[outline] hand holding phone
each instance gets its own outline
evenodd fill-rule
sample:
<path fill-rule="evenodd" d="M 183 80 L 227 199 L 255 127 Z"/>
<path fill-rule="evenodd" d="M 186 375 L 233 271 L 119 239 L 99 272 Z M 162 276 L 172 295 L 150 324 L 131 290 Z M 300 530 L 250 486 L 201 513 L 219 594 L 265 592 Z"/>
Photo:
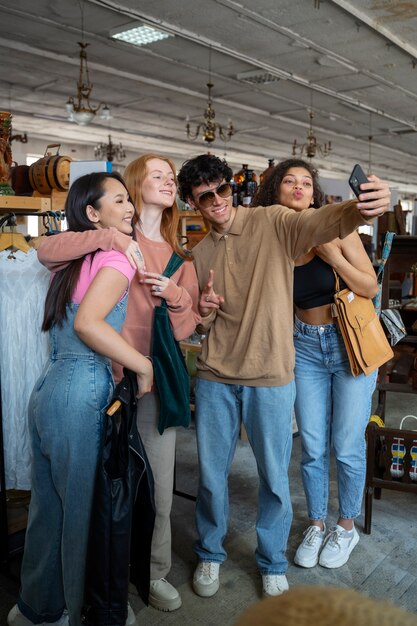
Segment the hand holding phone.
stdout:
<path fill-rule="evenodd" d="M 349 178 L 349 184 L 358 199 L 360 194 L 373 194 L 374 198 L 370 200 L 360 200 L 357 206 L 364 216 L 368 218 L 379 217 L 389 210 L 391 199 L 391 195 L 388 183 L 381 180 L 375 175 L 370 175 L 370 181 L 359 164 L 356 163 Z M 361 190 L 360 185 L 364 183 L 370 183 L 371 181 L 374 185 L 374 189 Z"/>
<path fill-rule="evenodd" d="M 358 164 L 356 164 L 353 169 L 349 178 L 349 184 L 355 195 L 359 197 L 360 193 L 366 193 L 359 188 L 362 183 L 367 183 L 369 182 L 367 177 L 361 166 Z M 370 190 L 366 190 L 369 192 Z"/>

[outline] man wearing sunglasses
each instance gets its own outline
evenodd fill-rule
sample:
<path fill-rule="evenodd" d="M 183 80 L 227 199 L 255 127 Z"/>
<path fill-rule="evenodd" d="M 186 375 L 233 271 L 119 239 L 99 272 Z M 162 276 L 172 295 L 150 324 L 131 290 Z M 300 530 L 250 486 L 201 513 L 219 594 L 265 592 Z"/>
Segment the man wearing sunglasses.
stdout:
<path fill-rule="evenodd" d="M 224 161 L 212 155 L 201 155 L 184 163 L 178 177 L 181 198 L 202 214 L 212 229 L 193 250 L 201 294 L 199 304 L 202 322 L 197 330 L 207 335 L 197 364 L 198 376 L 196 387 L 196 427 L 200 477 L 196 511 L 197 542 L 195 548 L 199 561 L 193 580 L 194 591 L 205 598 L 214 595 L 219 587 L 219 568 L 227 556 L 223 544 L 227 532 L 228 512 L 228 476 L 242 420 L 257 462 L 259 481 L 256 560 L 262 577 L 264 596 L 278 595 L 288 589 L 286 574 L 288 565 L 285 554 L 292 516 L 288 479 L 288 466 L 291 454 L 293 405 L 295 396 L 293 332 L 293 261 L 315 246 L 347 235 L 369 219 L 388 210 L 390 205 L 389 185 L 377 179 L 372 185 L 374 190 L 361 195 L 367 202 L 348 201 L 309 211 L 297 212 L 278 205 L 267 207 L 233 207 L 230 184 L 232 171 Z"/>

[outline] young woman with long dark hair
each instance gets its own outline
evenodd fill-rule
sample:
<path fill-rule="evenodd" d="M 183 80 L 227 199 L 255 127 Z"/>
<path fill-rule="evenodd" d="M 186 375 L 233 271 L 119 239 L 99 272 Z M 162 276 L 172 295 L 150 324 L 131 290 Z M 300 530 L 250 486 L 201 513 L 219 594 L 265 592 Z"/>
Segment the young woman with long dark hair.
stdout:
<path fill-rule="evenodd" d="M 142 269 L 144 263 L 147 271 L 132 281 L 126 319 L 121 335 L 133 346 L 143 354 L 150 356 L 154 310 L 163 297 L 167 303 L 169 318 L 175 338 L 179 341 L 191 335 L 200 319 L 198 312 L 198 286 L 196 274 L 190 255 L 185 253 L 178 242 L 179 213 L 176 204 L 177 184 L 175 166 L 168 157 L 152 154 L 146 154 L 130 162 L 125 171 L 124 176 L 135 210 L 134 242 L 131 237 L 117 232 L 112 228 L 81 234 L 71 232 L 48 238 L 38 251 L 40 261 L 52 269 L 64 266 L 81 250 L 83 254 L 100 249 L 116 249 L 126 253 L 132 264 Z M 154 389 L 138 403 L 137 425 L 154 475 L 156 516 L 151 553 L 151 577 L 149 603 L 159 610 L 172 611 L 181 607 L 181 598 L 178 592 L 166 579 L 171 567 L 171 539 L 170 516 L 172 503 L 176 434 L 176 427 L 166 428 L 161 436 L 158 430 L 159 402 L 158 391 Z M 169 280 L 162 274 L 174 250 L 185 261 Z M 114 359 L 113 368 L 116 381 L 122 376 L 120 361 Z"/>
<path fill-rule="evenodd" d="M 114 386 L 110 362 L 115 361 L 137 373 L 140 395 L 150 392 L 153 378 L 152 363 L 119 334 L 125 318 L 129 285 L 136 272 L 121 252 L 101 250 L 93 254 L 82 255 L 53 276 L 47 295 L 42 329 L 50 334 L 50 358 L 32 393 L 29 408 L 29 425 L 32 448 L 32 490 L 21 575 L 21 588 L 18 604 L 9 612 L 8 626 L 26 626 L 42 623 L 81 626 L 81 616 L 89 526 L 98 457 L 101 445 L 106 406 L 111 398 Z M 119 174 L 93 173 L 77 179 L 70 189 L 65 208 L 69 230 L 81 233 L 110 228 L 127 235 L 131 234 L 134 209 L 127 189 Z"/>

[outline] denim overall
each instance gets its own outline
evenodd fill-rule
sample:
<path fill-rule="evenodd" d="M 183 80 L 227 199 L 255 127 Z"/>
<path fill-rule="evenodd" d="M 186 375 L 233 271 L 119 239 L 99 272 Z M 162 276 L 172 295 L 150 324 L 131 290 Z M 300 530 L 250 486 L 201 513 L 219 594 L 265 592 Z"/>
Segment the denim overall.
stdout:
<path fill-rule="evenodd" d="M 105 410 L 114 390 L 111 362 L 108 358 L 96 353 L 80 340 L 74 330 L 74 319 L 79 306 L 73 304 L 67 308 L 68 318 L 61 327 L 54 326 L 50 332 L 51 349 L 50 358 L 32 393 L 29 406 L 29 430 L 32 448 L 32 491 L 21 576 L 21 588 L 18 605 L 23 615 L 36 624 L 57 621 L 66 607 L 69 613 L 70 626 L 81 626 L 81 610 L 84 592 L 85 564 L 96 469 L 101 445 Z M 105 319 L 118 333 L 121 329 L 125 318 L 127 302 L 127 293 Z"/>

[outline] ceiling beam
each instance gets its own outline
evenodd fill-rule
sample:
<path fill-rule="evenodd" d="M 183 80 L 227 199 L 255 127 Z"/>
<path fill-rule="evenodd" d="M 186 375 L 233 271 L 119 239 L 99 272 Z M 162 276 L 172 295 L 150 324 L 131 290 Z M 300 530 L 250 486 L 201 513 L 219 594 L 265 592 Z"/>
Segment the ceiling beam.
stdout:
<path fill-rule="evenodd" d="M 310 90 L 316 91 L 340 101 L 349 103 L 360 109 L 400 123 L 417 131 L 417 125 L 409 120 L 400 120 L 394 115 L 390 114 L 385 111 L 362 102 L 358 99 L 336 91 L 319 84 L 313 83 L 303 77 L 269 64 L 228 47 L 217 41 L 210 39 L 199 33 L 194 33 L 178 25 L 174 25 L 163 20 L 146 15 L 137 10 L 126 7 L 119 2 L 112 0 L 85 0 L 88 2 L 127 16 L 134 20 L 138 20 L 155 28 L 159 27 L 168 32 L 179 37 L 183 37 L 200 45 L 210 47 L 220 53 L 242 61 L 259 69 L 263 69 L 284 80 L 289 80 Z M 307 46 L 331 57 L 355 73 L 361 73 L 386 86 L 405 93 L 412 98 L 417 98 L 417 93 L 401 87 L 382 77 L 357 66 L 352 62 L 304 38 L 287 28 L 281 27 L 268 19 L 232 0 L 215 0 L 220 4 L 247 16 L 253 20 L 268 26 L 294 40 L 303 41 Z"/>
<path fill-rule="evenodd" d="M 390 42 L 409 55 L 414 59 L 417 59 L 417 48 L 409 44 L 395 34 L 381 23 L 381 18 L 374 19 L 361 9 L 355 6 L 350 2 L 346 0 L 331 0 L 332 3 L 338 6 L 357 19 L 381 35 Z M 386 9 L 389 13 L 389 3 L 385 3 L 378 8 Z M 394 0 L 391 4 L 401 4 Z M 405 5 L 411 3 L 402 3 Z M 415 18 L 415 13 L 413 15 Z"/>

